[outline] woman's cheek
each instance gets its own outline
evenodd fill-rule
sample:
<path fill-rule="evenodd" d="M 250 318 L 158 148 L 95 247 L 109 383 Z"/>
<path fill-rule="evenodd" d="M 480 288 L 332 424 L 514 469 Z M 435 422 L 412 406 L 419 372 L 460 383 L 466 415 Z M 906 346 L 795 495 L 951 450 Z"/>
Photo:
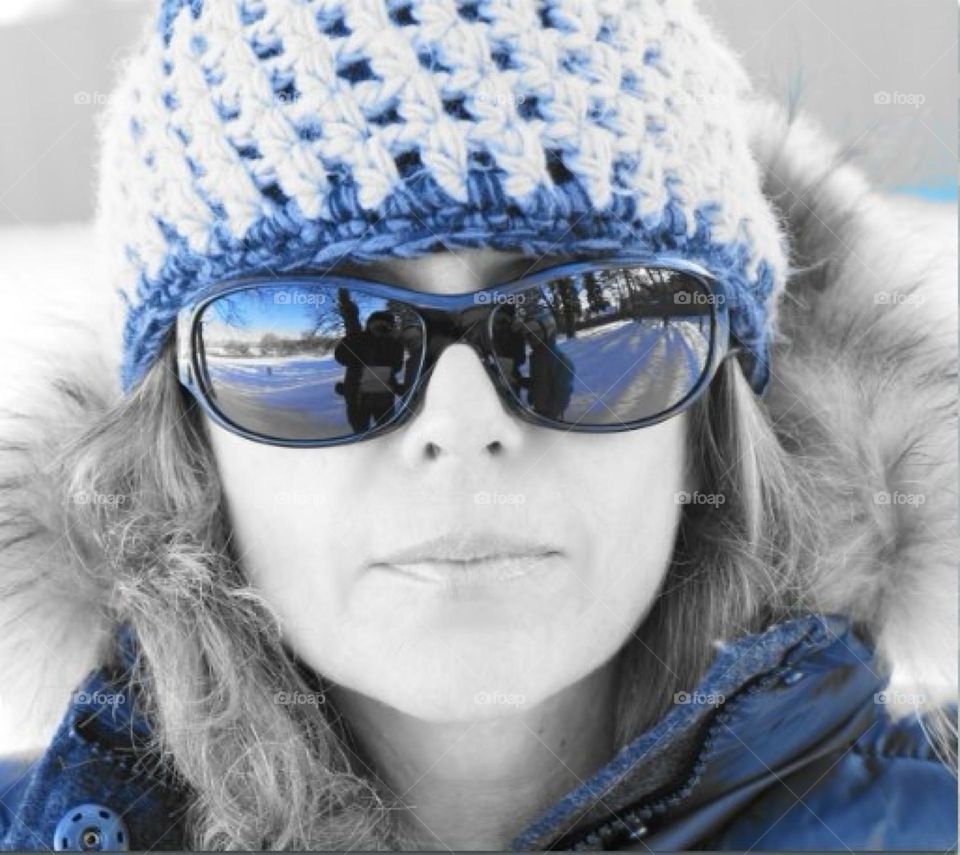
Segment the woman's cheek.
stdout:
<path fill-rule="evenodd" d="M 217 428 L 210 434 L 226 499 L 238 559 L 250 583 L 259 590 L 278 613 L 285 631 L 299 635 L 304 631 L 313 634 L 346 606 L 349 594 L 352 559 L 362 541 L 364 527 L 370 522 L 352 505 L 356 492 L 349 489 L 349 456 L 334 450 L 324 450 L 322 460 L 314 449 L 307 460 L 304 451 L 280 450 L 243 441 Z"/>
<path fill-rule="evenodd" d="M 692 487 L 686 471 L 684 420 L 682 416 L 643 430 L 591 438 L 595 444 L 575 477 L 582 489 L 574 494 L 579 513 L 586 519 L 592 542 L 594 559 L 588 573 L 593 598 L 609 618 L 614 615 L 624 622 L 635 624 L 647 613 L 667 572 L 673 551 L 682 507 L 679 495 Z"/>

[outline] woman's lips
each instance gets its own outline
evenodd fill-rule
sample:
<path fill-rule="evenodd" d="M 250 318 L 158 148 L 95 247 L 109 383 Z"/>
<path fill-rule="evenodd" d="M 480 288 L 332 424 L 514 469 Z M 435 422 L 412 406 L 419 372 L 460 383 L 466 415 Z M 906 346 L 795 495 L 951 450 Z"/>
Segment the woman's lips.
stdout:
<path fill-rule="evenodd" d="M 561 557 L 561 551 L 550 544 L 495 532 L 476 532 L 472 533 L 448 533 L 393 552 L 370 563 L 371 568 L 391 570 L 419 581 L 447 586 L 470 586 L 506 583 L 545 569 Z"/>
<path fill-rule="evenodd" d="M 452 587 L 463 586 L 477 586 L 508 583 L 545 569 L 561 556 L 558 551 L 540 553 L 497 555 L 463 561 L 435 559 L 410 562 L 373 565 L 406 575 L 418 581 Z"/>

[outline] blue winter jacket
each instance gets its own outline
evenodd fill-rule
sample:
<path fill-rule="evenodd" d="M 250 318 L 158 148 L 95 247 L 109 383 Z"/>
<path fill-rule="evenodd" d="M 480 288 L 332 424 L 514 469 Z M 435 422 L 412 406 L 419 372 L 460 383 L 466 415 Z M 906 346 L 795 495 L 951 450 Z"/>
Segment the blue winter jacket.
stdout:
<path fill-rule="evenodd" d="M 916 715 L 892 721 L 883 691 L 885 680 L 872 650 L 844 618 L 813 615 L 779 624 L 721 647 L 699 687 L 682 695 L 657 725 L 631 742 L 593 776 L 532 821 L 512 843 L 513 849 L 746 850 L 953 850 L 957 840 L 957 782 L 954 773 L 937 758 Z M 4 849 L 36 850 L 123 849 L 182 849 L 186 840 L 184 813 L 190 798 L 143 748 L 150 727 L 123 675 L 132 663 L 135 641 L 128 632 L 121 634 L 119 664 L 93 672 L 79 689 L 51 745 L 36 763 L 0 765 L 0 837 Z"/>

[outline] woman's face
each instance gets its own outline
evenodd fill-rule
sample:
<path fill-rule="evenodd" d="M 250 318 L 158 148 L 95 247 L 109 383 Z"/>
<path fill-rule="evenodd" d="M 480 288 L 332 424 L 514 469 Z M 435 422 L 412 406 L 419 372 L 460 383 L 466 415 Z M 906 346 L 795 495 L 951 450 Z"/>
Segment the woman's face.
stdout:
<path fill-rule="evenodd" d="M 596 435 L 546 429 L 519 421 L 504 408 L 475 351 L 461 342 L 444 350 L 429 381 L 422 410 L 403 428 L 369 441 L 325 449 L 280 448 L 248 441 L 208 423 L 242 562 L 251 581 L 280 617 L 287 643 L 313 668 L 335 682 L 423 719 L 462 720 L 509 714 L 519 705 L 533 706 L 609 661 L 649 610 L 668 567 L 679 517 L 678 492 L 689 488 L 685 472 L 683 415 L 638 431 Z M 472 250 L 383 263 L 364 268 L 367 274 L 417 291 L 441 294 L 468 292 L 514 277 L 530 267 L 529 258 L 490 250 Z"/>

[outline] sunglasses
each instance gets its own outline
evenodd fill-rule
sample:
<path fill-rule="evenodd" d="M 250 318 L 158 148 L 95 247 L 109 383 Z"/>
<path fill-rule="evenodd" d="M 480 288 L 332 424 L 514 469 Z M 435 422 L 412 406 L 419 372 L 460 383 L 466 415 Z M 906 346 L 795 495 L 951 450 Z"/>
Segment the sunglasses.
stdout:
<path fill-rule="evenodd" d="M 744 350 L 730 335 L 726 302 L 710 273 L 685 260 L 651 263 L 625 257 L 555 265 L 503 284 L 464 294 L 434 295 L 360 278 L 320 273 L 240 279 L 222 283 L 180 312 L 177 319 L 178 379 L 217 424 L 248 439 L 278 446 L 321 447 L 352 443 L 383 435 L 406 424 L 421 408 L 431 372 L 445 349 L 460 342 L 473 347 L 506 409 L 524 422 L 564 431 L 603 433 L 643 428 L 679 414 L 703 394 L 725 357 Z"/>

